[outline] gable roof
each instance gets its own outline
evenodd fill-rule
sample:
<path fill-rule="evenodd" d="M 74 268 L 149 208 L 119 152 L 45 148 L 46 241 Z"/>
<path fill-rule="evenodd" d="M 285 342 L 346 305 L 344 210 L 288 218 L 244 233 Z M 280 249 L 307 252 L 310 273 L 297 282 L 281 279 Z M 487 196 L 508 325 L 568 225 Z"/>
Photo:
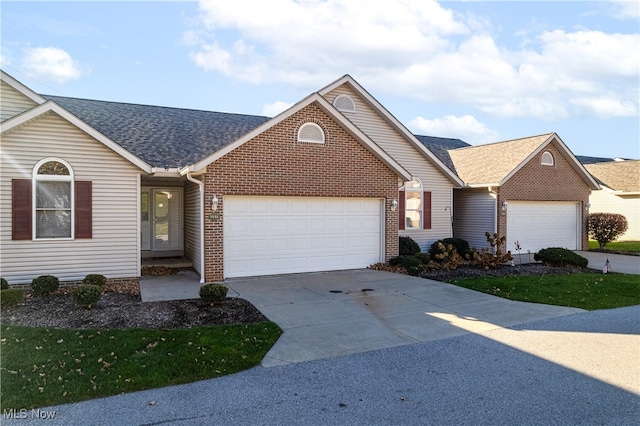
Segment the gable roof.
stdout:
<path fill-rule="evenodd" d="M 592 189 L 599 189 L 598 184 L 555 133 L 541 135 L 484 145 L 449 150 L 449 154 L 461 179 L 469 186 L 500 186 L 505 182 L 531 159 L 555 140 L 556 145 L 568 160 L 574 169 Z"/>
<path fill-rule="evenodd" d="M 452 171 L 457 174 L 457 172 L 454 164 L 450 157 L 449 150 L 467 147 L 471 146 L 471 145 L 459 139 L 435 137 L 433 136 L 415 135 L 418 141 L 422 143 L 446 165 Z"/>
<path fill-rule="evenodd" d="M 317 92 L 323 96 L 335 89 L 345 84 L 349 85 L 357 94 L 375 110 L 379 112 L 381 117 L 397 130 L 399 134 L 412 144 L 417 150 L 421 154 L 451 181 L 460 186 L 464 186 L 464 184 L 457 175 L 432 152 L 426 146 L 419 142 L 417 138 L 381 104 L 358 83 L 351 76 L 347 74 Z"/>
<path fill-rule="evenodd" d="M 268 121 L 267 117 L 153 106 L 43 95 L 48 99 L 57 103 L 100 132 L 149 164 L 153 167 L 176 169 L 191 165 L 220 149 Z"/>
<path fill-rule="evenodd" d="M 295 104 L 272 119 L 266 122 L 229 144 L 200 161 L 182 170 L 181 173 L 202 171 L 208 165 L 257 136 L 281 122 L 312 103 L 316 103 L 322 110 L 330 116 L 348 132 L 354 137 L 359 140 L 361 144 L 400 177 L 407 181 L 412 179 L 411 174 L 407 171 L 363 132 L 342 114 L 322 96 L 317 93 L 313 93 L 306 98 Z"/>
<path fill-rule="evenodd" d="M 600 183 L 615 191 L 622 193 L 640 193 L 640 160 L 631 160 L 627 161 L 620 161 L 602 162 L 584 165 L 585 167 Z"/>
<path fill-rule="evenodd" d="M 8 84 L 16 90 L 34 102 L 39 105 L 45 103 L 46 99 L 41 96 L 2 70 L 0 70 L 0 79 Z"/>

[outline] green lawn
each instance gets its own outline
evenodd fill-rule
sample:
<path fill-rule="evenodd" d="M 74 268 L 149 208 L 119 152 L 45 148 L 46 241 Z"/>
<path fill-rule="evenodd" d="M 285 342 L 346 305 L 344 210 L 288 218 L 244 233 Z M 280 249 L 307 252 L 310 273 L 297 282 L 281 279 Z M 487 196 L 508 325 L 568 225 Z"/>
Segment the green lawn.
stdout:
<path fill-rule="evenodd" d="M 615 241 L 607 244 L 605 247 L 606 250 L 622 252 L 633 252 L 640 253 L 640 241 L 631 241 L 615 242 Z M 589 242 L 589 250 L 599 249 L 599 245 L 597 241 L 591 240 Z"/>
<path fill-rule="evenodd" d="M 591 273 L 576 273 L 563 275 L 546 275 L 503 277 L 488 277 L 466 278 L 450 281 L 455 285 L 514 300 L 580 308 L 588 310 L 607 309 L 640 304 L 640 277 L 635 275 Z"/>
<path fill-rule="evenodd" d="M 257 365 L 282 333 L 279 327 L 270 321 L 257 324 L 201 327 L 168 330 L 148 329 L 112 330 L 81 330 L 34 328 L 5 324 L 1 326 L 0 345 L 0 370 L 1 410 L 33 408 L 79 401 L 123 393 L 196 381 L 231 374 Z"/>

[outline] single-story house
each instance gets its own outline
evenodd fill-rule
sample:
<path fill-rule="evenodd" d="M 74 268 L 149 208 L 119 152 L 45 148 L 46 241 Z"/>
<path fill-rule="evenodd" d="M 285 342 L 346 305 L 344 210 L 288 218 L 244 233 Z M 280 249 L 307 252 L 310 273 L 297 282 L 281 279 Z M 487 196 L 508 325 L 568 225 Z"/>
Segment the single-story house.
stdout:
<path fill-rule="evenodd" d="M 589 171 L 600 185 L 602 189 L 591 193 L 589 200 L 591 213 L 617 213 L 625 216 L 628 223 L 628 230 L 617 240 L 624 241 L 640 241 L 640 160 L 623 160 L 619 161 L 597 162 L 585 164 L 585 168 Z"/>
<path fill-rule="evenodd" d="M 487 246 L 485 231 L 507 237 L 507 250 L 516 251 L 516 242 L 520 247 L 522 253 L 534 253 L 543 248 L 557 246 L 575 250 L 588 248 L 587 218 L 590 191 L 599 189 L 598 184 L 563 142 L 556 133 L 476 146 L 471 146 L 459 140 L 417 136 L 420 140 L 458 175 L 465 185 L 454 190 L 454 236 L 468 241 L 472 247 L 481 248 Z"/>
<path fill-rule="evenodd" d="M 453 190 L 463 182 L 371 96 L 349 76 L 341 78 L 273 118 L 42 95 L 36 93 L 2 71 L 0 132 L 2 137 L 0 189 L 0 275 L 13 284 L 27 284 L 38 275 L 51 274 L 70 284 L 91 273 L 103 274 L 112 282 L 137 282 L 143 258 L 185 256 L 204 282 L 234 277 L 359 268 L 397 256 L 399 232 L 412 236 L 424 246 L 435 240 L 452 236 L 449 210 L 453 207 Z"/>

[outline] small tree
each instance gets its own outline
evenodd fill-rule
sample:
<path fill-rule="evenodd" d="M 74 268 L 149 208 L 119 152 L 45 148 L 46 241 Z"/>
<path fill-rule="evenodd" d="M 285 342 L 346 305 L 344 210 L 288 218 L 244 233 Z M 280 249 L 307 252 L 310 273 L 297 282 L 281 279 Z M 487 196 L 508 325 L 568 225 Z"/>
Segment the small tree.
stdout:
<path fill-rule="evenodd" d="M 589 235 L 598 242 L 600 249 L 605 249 L 606 244 L 614 240 L 626 232 L 628 225 L 627 219 L 623 215 L 614 213 L 590 213 L 588 223 Z"/>

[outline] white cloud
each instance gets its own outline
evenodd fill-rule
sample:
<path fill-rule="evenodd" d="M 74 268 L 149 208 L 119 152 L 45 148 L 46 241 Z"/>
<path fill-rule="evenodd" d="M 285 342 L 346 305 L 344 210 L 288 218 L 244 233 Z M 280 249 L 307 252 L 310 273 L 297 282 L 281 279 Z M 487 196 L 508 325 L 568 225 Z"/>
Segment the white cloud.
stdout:
<path fill-rule="evenodd" d="M 79 63 L 73 60 L 67 52 L 59 48 L 53 47 L 38 47 L 36 48 L 28 48 L 23 59 L 23 66 L 27 74 L 32 77 L 45 81 L 53 81 L 57 83 L 62 83 L 80 78 L 83 73 Z"/>
<path fill-rule="evenodd" d="M 611 15 L 621 20 L 636 19 L 640 18 L 640 3 L 636 0 L 610 0 L 612 4 L 612 8 Z"/>
<path fill-rule="evenodd" d="M 471 115 L 466 115 L 459 117 L 452 115 L 447 115 L 443 117 L 431 120 L 421 117 L 417 117 L 409 122 L 409 126 L 414 133 L 424 134 L 430 136 L 457 138 L 471 144 L 479 144 L 498 141 L 499 135 L 497 132 L 490 129 Z"/>
<path fill-rule="evenodd" d="M 280 101 L 275 101 L 277 102 L 270 103 L 263 106 L 261 113 L 261 115 L 270 117 L 274 117 L 292 106 L 294 104 L 288 102 Z"/>
<path fill-rule="evenodd" d="M 465 105 L 493 115 L 505 117 L 530 117 L 547 120 L 556 120 L 583 114 L 600 116 L 609 108 L 608 116 L 625 116 L 638 110 L 638 70 L 640 66 L 640 53 L 637 48 L 638 34 L 619 34 L 585 30 L 571 32 L 560 30 L 533 33 L 529 28 L 517 33 L 528 40 L 517 49 L 498 44 L 492 35 L 496 32 L 488 18 L 476 14 L 460 15 L 432 0 L 396 0 L 392 2 L 361 0 L 276 0 L 268 2 L 257 0 L 239 0 L 232 2 L 205 0 L 200 2 L 199 26 L 185 32 L 184 39 L 193 49 L 190 56 L 197 66 L 237 79 L 257 84 L 282 82 L 308 90 L 314 90 L 348 72 L 367 88 L 429 102 Z"/>

